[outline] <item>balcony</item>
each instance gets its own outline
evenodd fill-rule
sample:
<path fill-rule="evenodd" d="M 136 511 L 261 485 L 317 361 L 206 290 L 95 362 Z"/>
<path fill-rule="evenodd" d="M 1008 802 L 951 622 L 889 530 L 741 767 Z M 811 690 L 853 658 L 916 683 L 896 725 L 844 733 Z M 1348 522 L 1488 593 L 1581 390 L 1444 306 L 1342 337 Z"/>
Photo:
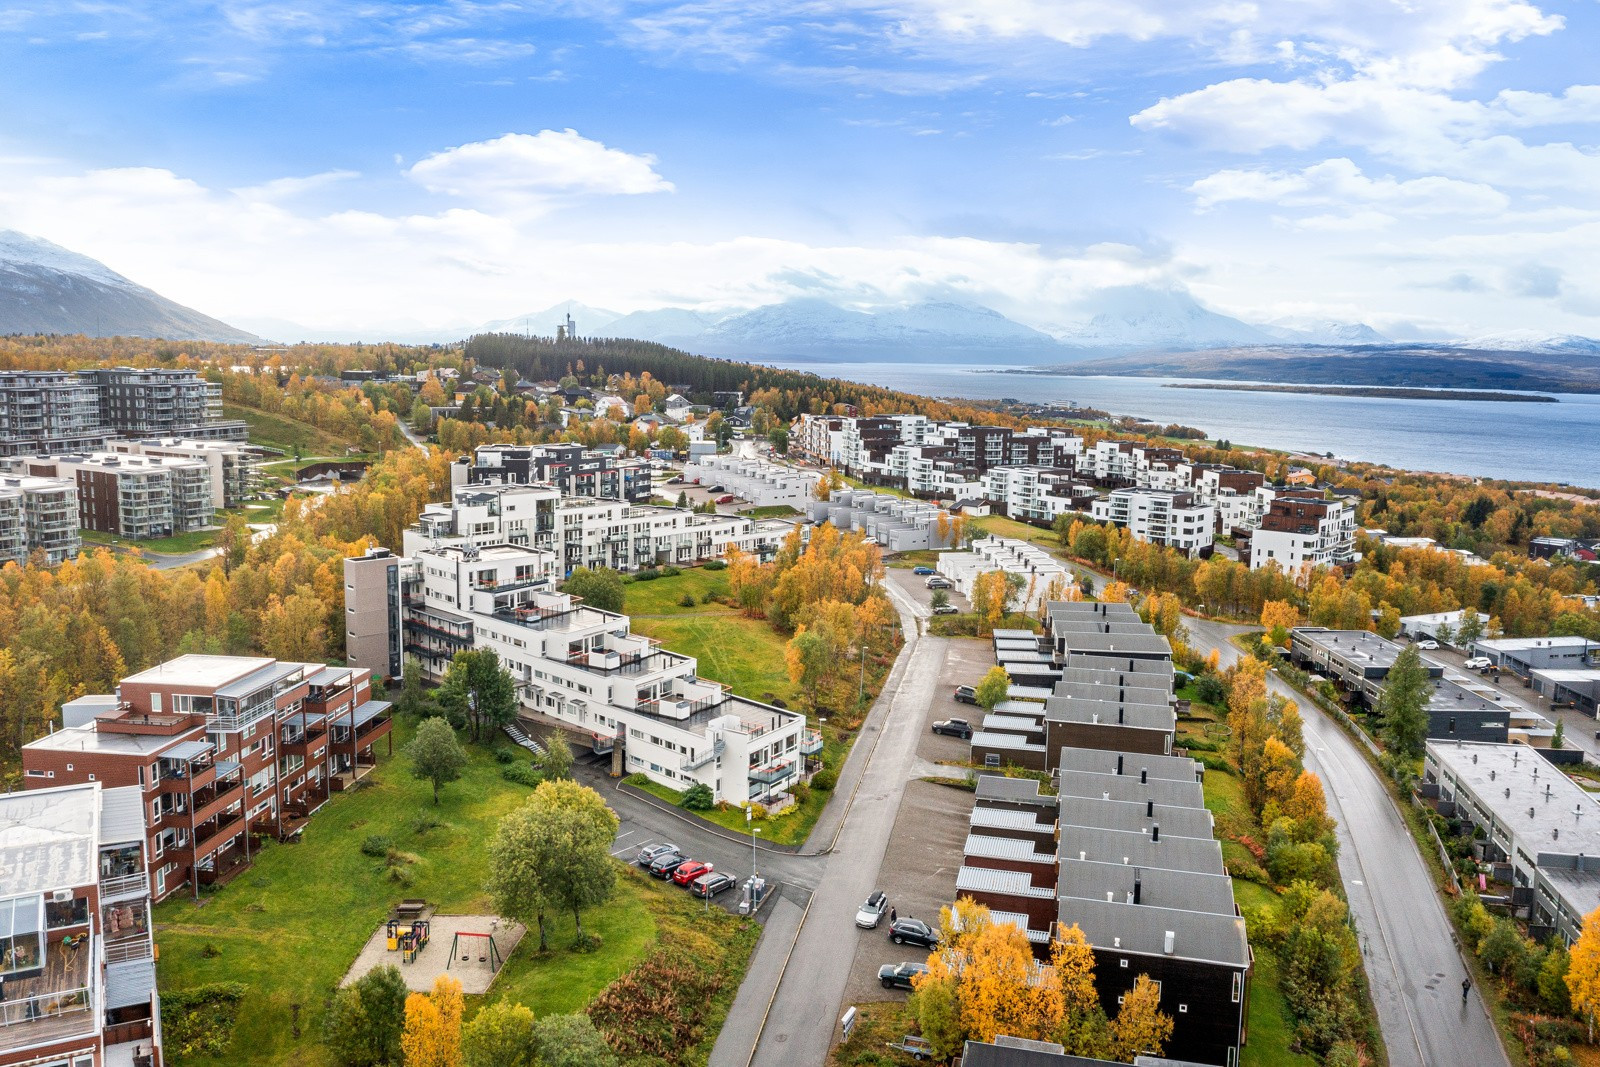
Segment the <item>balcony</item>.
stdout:
<path fill-rule="evenodd" d="M 224 846 L 245 829 L 241 807 L 220 818 L 213 824 L 196 826 L 189 850 L 197 863 Z"/>
<path fill-rule="evenodd" d="M 824 740 L 819 731 L 808 730 L 803 733 L 799 747 L 800 752 L 805 755 L 815 755 L 821 752 L 824 746 Z"/>
<path fill-rule="evenodd" d="M 150 885 L 148 875 L 142 873 L 105 878 L 99 881 L 100 898 L 102 902 L 150 894 Z"/>
<path fill-rule="evenodd" d="M 680 762 L 680 770 L 684 772 L 691 772 L 699 769 L 713 762 L 722 756 L 725 749 L 725 743 L 721 737 L 716 737 L 710 747 L 686 754 Z"/>
<path fill-rule="evenodd" d="M 62 942 L 47 944 L 42 969 L 31 978 L 8 978 L 5 984 L 5 1000 L 0 1002 L 0 1055 L 9 1050 L 94 1032 L 96 1024 L 93 1008 L 95 998 L 91 975 L 94 952 L 91 943 L 79 941 L 70 949 Z"/>
<path fill-rule="evenodd" d="M 782 760 L 757 768 L 752 768 L 749 772 L 749 779 L 770 786 L 795 775 L 797 771 L 794 761 Z"/>

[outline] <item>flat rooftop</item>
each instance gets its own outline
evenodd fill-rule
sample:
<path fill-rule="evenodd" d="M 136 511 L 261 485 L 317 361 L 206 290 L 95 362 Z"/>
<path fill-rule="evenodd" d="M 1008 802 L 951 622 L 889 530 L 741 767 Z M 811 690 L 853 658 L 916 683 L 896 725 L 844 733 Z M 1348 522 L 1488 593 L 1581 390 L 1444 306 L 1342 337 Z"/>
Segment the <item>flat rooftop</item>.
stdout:
<path fill-rule="evenodd" d="M 223 686 L 271 666 L 276 661 L 265 657 L 242 657 L 199 654 L 185 654 L 123 679 L 124 683 L 159 685 L 179 685 L 212 688 Z"/>
<path fill-rule="evenodd" d="M 1474 642 L 1474 646 L 1500 652 L 1528 651 L 1543 648 L 1580 649 L 1600 649 L 1600 644 L 1580 636 L 1549 636 L 1545 637 L 1532 637 L 1481 639 Z"/>
<path fill-rule="evenodd" d="M 92 722 L 82 726 L 59 729 L 28 744 L 28 749 L 82 753 L 101 753 L 152 757 L 179 742 L 184 735 L 127 734 L 112 732 L 99 732 Z"/>
<path fill-rule="evenodd" d="M 0 884 L 7 896 L 34 894 L 96 883 L 99 836 L 99 786 L 93 783 L 0 794 Z"/>
<path fill-rule="evenodd" d="M 1496 822 L 1511 831 L 1520 846 L 1532 856 L 1539 853 L 1600 855 L 1600 801 L 1526 745 L 1429 741 L 1427 745 L 1427 760 L 1440 768 L 1442 779 L 1446 771 L 1478 806 L 1492 813 Z"/>
<path fill-rule="evenodd" d="M 1393 664 L 1404 647 L 1368 630 L 1332 630 L 1317 628 L 1301 627 L 1291 630 L 1291 640 L 1301 640 L 1335 658 L 1355 666 L 1373 666 L 1387 668 Z"/>
<path fill-rule="evenodd" d="M 1150 778 L 1199 783 L 1202 766 L 1192 758 L 1131 752 L 1121 752 L 1067 747 L 1061 751 L 1059 766 L 1062 771 L 1088 771 L 1106 775 L 1121 775 L 1138 781 L 1143 771 Z"/>

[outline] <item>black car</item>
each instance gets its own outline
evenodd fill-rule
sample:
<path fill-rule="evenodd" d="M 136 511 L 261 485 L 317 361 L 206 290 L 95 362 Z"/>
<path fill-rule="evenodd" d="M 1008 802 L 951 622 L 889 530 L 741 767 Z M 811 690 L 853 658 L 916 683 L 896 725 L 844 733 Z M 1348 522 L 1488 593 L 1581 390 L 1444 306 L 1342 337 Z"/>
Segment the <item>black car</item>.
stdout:
<path fill-rule="evenodd" d="M 957 702 L 973 705 L 978 703 L 974 687 L 969 685 L 962 685 L 955 688 L 953 696 Z"/>
<path fill-rule="evenodd" d="M 679 852 L 671 852 L 660 855 L 649 864 L 648 869 L 650 874 L 661 879 L 670 879 L 679 867 L 690 860 Z"/>
<path fill-rule="evenodd" d="M 895 944 L 911 944 L 930 949 L 938 948 L 940 940 L 938 932 L 922 921 L 912 918 L 902 918 L 895 921 L 890 925 L 889 938 Z"/>
<path fill-rule="evenodd" d="M 735 887 L 737 882 L 733 876 L 720 872 L 713 872 L 701 876 L 690 884 L 691 892 L 695 895 L 703 897 L 713 897 L 722 892 Z"/>
<path fill-rule="evenodd" d="M 882 986 L 887 989 L 899 988 L 910 990 L 914 979 L 917 975 L 927 973 L 928 969 L 923 963 L 903 962 L 898 964 L 885 965 L 880 968 L 878 974 Z"/>
<path fill-rule="evenodd" d="M 935 721 L 932 726 L 932 732 L 955 737 L 964 740 L 970 740 L 973 734 L 973 728 L 967 720 L 957 718 Z"/>
<path fill-rule="evenodd" d="M 635 858 L 637 865 L 648 868 L 657 858 L 670 853 L 680 853 L 680 849 L 675 844 L 667 843 L 648 844 L 640 848 Z"/>

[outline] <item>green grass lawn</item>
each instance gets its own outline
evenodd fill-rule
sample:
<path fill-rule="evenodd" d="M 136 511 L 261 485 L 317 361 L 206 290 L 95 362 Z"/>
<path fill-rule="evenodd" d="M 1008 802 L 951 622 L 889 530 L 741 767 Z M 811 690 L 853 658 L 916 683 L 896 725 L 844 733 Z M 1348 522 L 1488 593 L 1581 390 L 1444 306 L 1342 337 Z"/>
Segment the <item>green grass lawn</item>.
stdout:
<path fill-rule="evenodd" d="M 398 752 L 407 729 L 396 726 L 396 758 L 384 759 L 363 788 L 338 796 L 313 817 L 299 844 L 265 846 L 252 869 L 196 905 L 191 897 L 177 896 L 156 908 L 160 988 L 173 991 L 228 980 L 248 986 L 228 1055 L 185 1059 L 188 1064 L 324 1064 L 315 1022 L 333 989 L 393 903 L 408 897 L 424 897 L 445 912 L 474 913 L 492 911 L 483 890 L 489 869 L 484 844 L 499 818 L 527 799 L 529 789 L 505 781 L 487 750 L 473 746 L 463 779 L 446 786 L 436 809 L 427 783 L 413 779 Z M 603 937 L 603 949 L 590 955 L 566 951 L 573 935 L 570 919 L 558 920 L 552 931 L 553 952 L 539 959 L 535 940 L 525 940 L 510 960 L 490 999 L 511 996 L 542 1013 L 576 1009 L 647 952 L 655 937 L 646 884 L 623 877 L 615 900 L 585 916 L 585 927 Z M 391 837 L 397 849 L 415 856 L 408 883 L 392 882 L 376 859 L 361 854 L 359 846 L 369 834 Z M 413 826 L 419 814 L 436 817 L 443 824 L 419 834 Z M 299 1004 L 303 1037 L 291 1037 L 292 1005 Z"/>
<path fill-rule="evenodd" d="M 303 455 L 322 455 L 343 456 L 346 449 L 356 443 L 305 423 L 280 415 L 232 403 L 223 403 L 223 417 L 229 419 L 242 419 L 247 423 L 249 442 L 280 450 L 291 457 L 298 445 Z"/>
<path fill-rule="evenodd" d="M 996 515 L 978 517 L 972 520 L 972 527 L 990 535 L 1026 541 L 1035 543 L 1048 550 L 1053 552 L 1062 547 L 1050 530 Z"/>
<path fill-rule="evenodd" d="M 777 505 L 747 508 L 739 511 L 739 515 L 753 519 L 786 518 L 799 516 L 802 512 L 788 505 Z"/>
<path fill-rule="evenodd" d="M 1290 1050 L 1292 1030 L 1280 984 L 1280 969 L 1270 950 L 1257 951 L 1250 988 L 1247 1021 L 1247 1043 L 1241 1051 L 1241 1067 L 1314 1067 L 1317 1061 L 1313 1057 Z"/>
<path fill-rule="evenodd" d="M 657 640 L 668 650 L 696 657 L 701 675 L 730 686 L 739 695 L 765 702 L 778 697 L 792 706 L 800 696 L 788 677 L 784 656 L 786 640 L 764 620 L 751 618 L 720 604 L 699 604 L 700 595 L 708 589 L 727 592 L 726 572 L 694 569 L 675 577 L 627 585 L 627 610 L 634 620 L 634 631 Z M 688 609 L 677 602 L 687 592 L 695 596 L 696 606 Z"/>
<path fill-rule="evenodd" d="M 686 615 L 734 611 L 720 603 L 701 604 L 703 597 L 708 593 L 714 597 L 723 597 L 730 593 L 728 570 L 708 570 L 702 567 L 683 569 L 680 574 L 646 581 L 633 580 L 626 584 L 625 612 L 631 616 Z M 685 593 L 691 595 L 697 604 L 693 607 L 684 607 L 680 602 Z"/>
<path fill-rule="evenodd" d="M 126 546 L 150 552 L 168 554 L 179 554 L 197 551 L 214 546 L 221 535 L 221 528 L 188 532 L 169 537 L 143 540 L 126 539 L 97 531 L 82 530 L 82 537 L 85 542 L 108 545 L 114 542 Z"/>

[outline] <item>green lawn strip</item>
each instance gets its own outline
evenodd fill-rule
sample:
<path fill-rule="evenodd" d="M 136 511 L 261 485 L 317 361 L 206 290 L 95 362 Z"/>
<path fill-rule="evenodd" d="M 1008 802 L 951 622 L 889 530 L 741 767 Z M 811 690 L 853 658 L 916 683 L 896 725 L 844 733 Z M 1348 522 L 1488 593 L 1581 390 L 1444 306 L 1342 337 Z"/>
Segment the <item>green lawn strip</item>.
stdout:
<path fill-rule="evenodd" d="M 756 507 L 740 510 L 739 515 L 753 519 L 784 518 L 799 516 L 801 512 L 789 505 L 773 505 Z"/>
<path fill-rule="evenodd" d="M 708 592 L 714 598 L 726 596 L 730 593 L 728 570 L 708 570 L 698 567 L 681 570 L 680 574 L 644 581 L 629 581 L 625 587 L 625 612 L 631 616 L 692 615 L 702 613 L 725 613 L 732 610 L 719 602 L 701 603 Z M 694 599 L 696 606 L 686 607 L 679 602 L 686 594 Z M 763 620 L 750 620 L 765 628 Z"/>
<path fill-rule="evenodd" d="M 1036 543 L 1052 551 L 1060 548 L 1060 543 L 1052 531 L 998 515 L 979 516 L 972 520 L 972 527 L 986 534 Z"/>
<path fill-rule="evenodd" d="M 886 557 L 885 562 L 886 566 L 893 568 L 909 569 L 921 566 L 934 566 L 938 561 L 940 553 L 932 550 L 912 550 Z"/>
<path fill-rule="evenodd" d="M 1311 1056 L 1292 1051 L 1293 1032 L 1282 990 L 1279 964 L 1269 950 L 1256 953 L 1250 987 L 1247 1020 L 1247 1041 L 1241 1052 L 1241 1067 L 1314 1067 L 1317 1061 Z M 1236 891 L 1249 884 L 1235 881 Z M 1269 892 L 1258 886 L 1250 886 L 1264 893 Z"/>
<path fill-rule="evenodd" d="M 249 440 L 253 443 L 276 449 L 292 456 L 297 445 L 303 454 L 320 454 L 341 455 L 355 442 L 283 415 L 231 403 L 223 403 L 223 417 L 230 419 L 241 419 L 247 423 Z"/>
<path fill-rule="evenodd" d="M 188 896 L 177 896 L 156 908 L 160 987 L 179 990 L 221 981 L 242 981 L 251 992 L 241 1005 L 232 1047 L 225 1057 L 192 1057 L 189 1064 L 322 1064 L 315 1022 L 333 989 L 392 904 L 405 897 L 424 897 L 446 913 L 486 913 L 491 910 L 483 891 L 488 872 L 485 843 L 499 818 L 526 800 L 529 790 L 503 780 L 500 767 L 484 747 L 472 746 L 462 779 L 445 787 L 436 809 L 427 783 L 412 778 L 403 758 L 384 759 L 362 788 L 338 796 L 313 817 L 298 845 L 267 844 L 251 868 L 218 892 L 203 894 L 201 908 Z M 582 1004 L 640 955 L 637 890 L 626 882 L 617 900 L 585 917 L 606 942 L 594 955 L 557 951 L 535 962 L 529 941 L 510 960 L 506 982 L 496 984 L 495 998 L 512 988 L 531 996 L 558 995 L 558 1011 Z M 380 860 L 360 854 L 360 845 L 371 834 L 392 838 L 395 848 L 416 858 L 404 867 L 410 882 L 391 881 Z M 563 947 L 572 938 L 569 918 L 557 919 L 552 944 Z M 291 1007 L 301 1005 L 302 1038 L 291 1036 Z M 419 834 L 413 825 L 420 814 L 443 823 Z M 396 753 L 410 730 L 397 724 Z M 548 1009 L 535 1000 L 529 1004 L 541 1013 Z"/>
<path fill-rule="evenodd" d="M 698 659 L 699 674 L 731 687 L 736 694 L 760 701 L 779 699 L 792 706 L 798 702 L 799 693 L 789 679 L 784 657 L 786 640 L 764 621 L 729 612 L 709 615 L 684 609 L 678 618 L 635 618 L 634 631 L 660 641 L 663 647 Z"/>

